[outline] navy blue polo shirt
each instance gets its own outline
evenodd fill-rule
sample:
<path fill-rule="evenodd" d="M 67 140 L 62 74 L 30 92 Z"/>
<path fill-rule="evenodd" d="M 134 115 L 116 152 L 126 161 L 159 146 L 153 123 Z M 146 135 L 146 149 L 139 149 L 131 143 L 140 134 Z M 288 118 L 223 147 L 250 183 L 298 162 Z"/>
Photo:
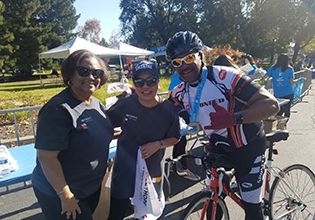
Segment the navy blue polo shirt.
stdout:
<path fill-rule="evenodd" d="M 69 89 L 66 89 L 55 96 L 40 110 L 39 114 L 37 132 L 35 143 L 35 148 L 45 150 L 60 151 L 58 158 L 63 170 L 66 181 L 75 197 L 79 199 L 87 197 L 99 189 L 107 167 L 109 144 L 112 139 L 113 133 L 113 129 L 111 123 L 106 115 L 104 106 L 93 96 L 89 104 L 77 100 L 72 94 Z M 32 181 L 34 187 L 46 194 L 57 196 L 54 190 L 47 180 L 43 172 L 38 160 L 36 166 L 33 172 Z"/>

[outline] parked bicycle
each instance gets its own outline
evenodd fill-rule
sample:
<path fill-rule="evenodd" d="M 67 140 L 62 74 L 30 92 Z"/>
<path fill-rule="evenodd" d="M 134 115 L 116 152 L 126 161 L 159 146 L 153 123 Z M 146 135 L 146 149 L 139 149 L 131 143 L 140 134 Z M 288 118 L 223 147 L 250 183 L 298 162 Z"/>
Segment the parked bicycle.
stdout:
<path fill-rule="evenodd" d="M 283 169 L 272 166 L 273 159 L 273 155 L 277 155 L 278 151 L 274 147 L 274 143 L 287 139 L 289 135 L 287 131 L 277 131 L 266 135 L 267 139 L 267 161 L 265 165 L 266 170 L 264 179 L 263 202 L 263 209 L 266 219 L 279 220 L 277 219 L 304 220 L 314 220 L 315 208 L 315 175 L 307 166 L 300 164 L 294 164 Z M 223 154 L 206 153 L 201 157 L 190 155 L 186 155 L 186 157 L 195 158 L 196 164 L 203 165 L 207 176 L 205 187 L 194 200 L 190 202 L 180 218 L 183 220 L 214 220 L 219 219 L 230 220 L 228 209 L 224 200 L 224 197 L 228 196 L 241 207 L 244 208 L 238 190 L 237 184 L 231 180 L 234 174 L 234 170 L 228 171 L 225 170 L 225 159 Z M 218 207 L 223 211 L 217 213 Z"/>

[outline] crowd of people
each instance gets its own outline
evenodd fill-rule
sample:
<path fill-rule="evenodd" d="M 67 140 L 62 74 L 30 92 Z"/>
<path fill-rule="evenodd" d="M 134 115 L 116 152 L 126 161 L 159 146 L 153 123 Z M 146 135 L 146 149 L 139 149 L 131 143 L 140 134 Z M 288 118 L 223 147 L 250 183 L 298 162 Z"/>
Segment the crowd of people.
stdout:
<path fill-rule="evenodd" d="M 180 135 L 180 117 L 190 126 L 196 130 L 202 130 L 209 139 L 208 152 L 218 152 L 226 154 L 236 171 L 236 177 L 245 209 L 246 219 L 263 220 L 260 194 L 262 186 L 262 176 L 264 169 L 265 135 L 262 120 L 278 113 L 280 109 L 276 97 L 292 100 L 292 84 L 294 80 L 293 69 L 289 64 L 288 55 L 280 55 L 276 64 L 269 68 L 266 75 L 273 78 L 274 96 L 257 84 L 252 79 L 258 69 L 252 57 L 246 54 L 242 59 L 242 66 L 237 65 L 229 55 L 220 55 L 210 67 L 205 64 L 203 50 L 204 44 L 197 34 L 189 31 L 181 31 L 170 37 L 166 45 L 166 57 L 175 70 L 169 88 L 169 98 L 163 101 L 158 95 L 160 75 L 155 62 L 144 60 L 134 64 L 132 75 L 134 93 L 127 97 L 122 97 L 108 109 L 92 94 L 109 79 L 104 61 L 87 50 L 79 50 L 71 54 L 62 64 L 61 72 L 66 88 L 50 100 L 40 111 L 35 146 L 37 153 L 37 164 L 33 172 L 33 189 L 46 219 L 78 219 L 87 220 L 91 219 L 99 201 L 102 187 L 102 181 L 107 169 L 109 145 L 113 137 L 115 127 L 121 127 L 121 133 L 118 137 L 117 148 L 112 177 L 109 220 L 119 220 L 124 218 L 130 203 L 130 198 L 134 195 L 137 158 L 137 152 L 139 148 L 157 189 L 163 178 L 161 165 L 166 147 L 173 147 L 173 157 L 176 158 L 186 153 L 186 138 Z M 187 161 L 181 159 L 176 168 L 177 174 L 193 181 L 199 181 L 201 178 L 190 170 Z M 289 109 L 282 109 L 283 113 L 289 117 Z"/>

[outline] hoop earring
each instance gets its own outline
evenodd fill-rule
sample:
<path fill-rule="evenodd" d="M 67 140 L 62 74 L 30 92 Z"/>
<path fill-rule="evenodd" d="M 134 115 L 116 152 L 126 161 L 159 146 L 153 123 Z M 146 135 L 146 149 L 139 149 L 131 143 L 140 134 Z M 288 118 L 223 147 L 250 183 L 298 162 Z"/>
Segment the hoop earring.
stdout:
<path fill-rule="evenodd" d="M 68 82 L 67 80 L 67 85 L 70 87 L 72 83 L 71 83 L 70 79 Z"/>

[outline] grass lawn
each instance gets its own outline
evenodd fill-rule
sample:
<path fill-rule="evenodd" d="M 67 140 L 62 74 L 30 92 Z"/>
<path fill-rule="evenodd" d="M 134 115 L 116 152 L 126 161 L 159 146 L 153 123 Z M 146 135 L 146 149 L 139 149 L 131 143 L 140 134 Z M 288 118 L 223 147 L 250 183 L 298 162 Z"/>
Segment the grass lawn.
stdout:
<path fill-rule="evenodd" d="M 29 106 L 42 105 L 46 103 L 51 97 L 58 93 L 65 88 L 61 79 L 62 78 L 50 78 L 46 79 L 31 81 L 14 82 L 6 83 L 0 83 L 0 109 L 9 109 L 13 108 Z M 107 83 L 98 90 L 93 94 L 96 97 L 103 103 L 107 97 L 115 95 L 116 94 L 106 94 L 107 88 Z M 167 90 L 170 80 L 169 78 L 161 78 L 160 83 L 161 88 L 160 92 L 168 91 Z"/>

